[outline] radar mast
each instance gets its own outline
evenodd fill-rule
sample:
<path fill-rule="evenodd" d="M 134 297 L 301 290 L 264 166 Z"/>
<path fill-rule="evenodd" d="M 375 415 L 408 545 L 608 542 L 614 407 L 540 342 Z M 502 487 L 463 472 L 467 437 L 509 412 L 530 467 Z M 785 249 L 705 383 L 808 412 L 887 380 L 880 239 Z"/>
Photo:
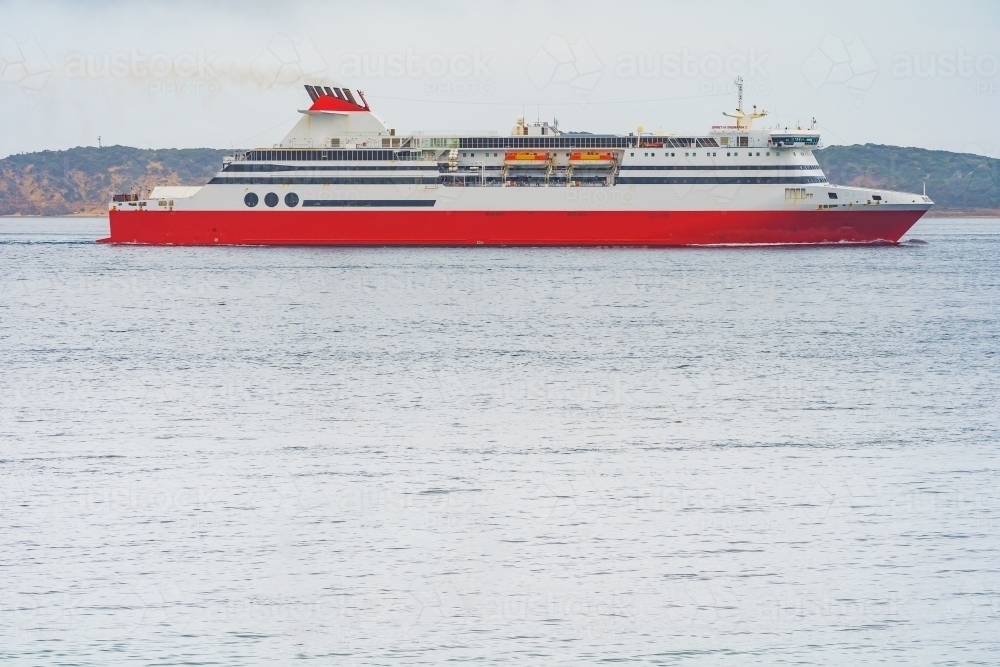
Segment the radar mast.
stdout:
<path fill-rule="evenodd" d="M 747 130 L 751 129 L 754 120 L 766 116 L 767 114 L 766 110 L 757 111 L 756 105 L 753 106 L 753 111 L 748 113 L 743 110 L 743 80 L 741 76 L 738 76 L 735 81 L 738 93 L 738 103 L 736 111 L 733 113 L 723 112 L 724 115 L 735 119 L 737 130 Z"/>

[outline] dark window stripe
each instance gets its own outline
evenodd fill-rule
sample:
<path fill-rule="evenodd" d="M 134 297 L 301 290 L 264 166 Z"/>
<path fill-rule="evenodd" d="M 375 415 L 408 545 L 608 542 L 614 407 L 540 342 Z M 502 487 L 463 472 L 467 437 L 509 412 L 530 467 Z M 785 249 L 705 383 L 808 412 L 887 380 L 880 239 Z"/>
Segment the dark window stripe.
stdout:
<path fill-rule="evenodd" d="M 459 138 L 459 148 L 466 149 L 523 149 L 540 148 L 563 149 L 598 148 L 626 148 L 635 146 L 638 138 L 607 135 L 574 135 L 570 136 L 549 136 L 481 137 Z"/>
<path fill-rule="evenodd" d="M 585 134 L 581 135 L 441 138 L 452 142 L 456 139 L 460 149 L 510 150 L 523 149 L 535 149 L 668 148 L 719 148 L 716 139 L 712 137 L 645 137 Z M 240 161 L 316 161 L 349 160 L 366 161 L 419 160 L 422 150 L 446 150 L 454 147 L 454 143 L 448 146 L 407 147 L 396 149 L 366 148 L 354 149 L 264 149 L 239 152 L 236 157 Z"/>
<path fill-rule="evenodd" d="M 620 177 L 616 179 L 616 184 L 795 184 L 826 183 L 828 179 L 819 177 L 769 177 L 765 176 L 757 177 L 692 177 Z"/>
<path fill-rule="evenodd" d="M 294 171 L 438 171 L 437 164 L 429 165 L 406 165 L 390 166 L 346 165 L 341 166 L 301 165 L 261 164 L 238 163 L 232 163 L 223 168 L 223 172 L 271 172 Z"/>
<path fill-rule="evenodd" d="M 434 200 L 303 200 L 303 207 L 433 207 L 437 201 Z"/>
<path fill-rule="evenodd" d="M 821 170 L 820 165 L 787 165 L 783 166 L 779 165 L 775 166 L 753 165 L 735 165 L 731 166 L 721 165 L 717 166 L 703 165 L 694 166 L 666 165 L 655 166 L 651 165 L 623 165 L 619 168 L 623 171 L 628 170 L 646 170 L 650 171 L 665 170 L 683 170 L 706 171 L 716 170 L 737 171 L 754 171 L 773 170 L 784 171 L 813 170 Z"/>
<path fill-rule="evenodd" d="M 393 184 L 436 184 L 440 181 L 435 177 L 269 177 L 224 177 L 214 177 L 208 184 L 272 185 L 292 185 L 361 184 L 380 185 Z"/>
<path fill-rule="evenodd" d="M 308 149 L 264 149 L 239 152 L 235 157 L 240 161 L 361 161 L 420 160 L 421 151 L 404 149 L 328 149 L 324 150 Z"/>

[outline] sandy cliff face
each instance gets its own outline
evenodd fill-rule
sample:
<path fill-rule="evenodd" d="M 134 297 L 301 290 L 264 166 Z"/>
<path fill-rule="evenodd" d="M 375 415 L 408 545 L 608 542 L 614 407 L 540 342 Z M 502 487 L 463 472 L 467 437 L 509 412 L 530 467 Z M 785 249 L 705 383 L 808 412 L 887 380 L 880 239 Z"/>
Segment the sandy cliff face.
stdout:
<path fill-rule="evenodd" d="M 145 150 L 114 146 L 103 148 L 79 148 L 9 156 L 0 161 L 0 215 L 29 215 L 52 216 L 106 214 L 110 194 L 145 191 L 157 185 L 203 185 L 220 169 L 224 151 L 213 149 L 185 149 Z"/>

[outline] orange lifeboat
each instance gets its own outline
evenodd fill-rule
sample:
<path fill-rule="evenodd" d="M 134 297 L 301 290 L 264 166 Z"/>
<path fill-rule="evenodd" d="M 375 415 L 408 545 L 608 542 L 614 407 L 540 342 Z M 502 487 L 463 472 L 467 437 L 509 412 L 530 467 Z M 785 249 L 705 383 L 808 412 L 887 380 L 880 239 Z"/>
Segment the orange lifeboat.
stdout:
<path fill-rule="evenodd" d="M 614 155 L 610 153 L 600 153 L 593 150 L 588 152 L 579 152 L 571 153 L 570 158 L 570 164 L 575 165 L 590 165 L 597 166 L 610 165 L 614 160 Z"/>
<path fill-rule="evenodd" d="M 548 165 L 549 159 L 549 154 L 542 152 L 506 152 L 504 159 L 504 164 L 512 166 L 525 166 L 544 167 Z"/>

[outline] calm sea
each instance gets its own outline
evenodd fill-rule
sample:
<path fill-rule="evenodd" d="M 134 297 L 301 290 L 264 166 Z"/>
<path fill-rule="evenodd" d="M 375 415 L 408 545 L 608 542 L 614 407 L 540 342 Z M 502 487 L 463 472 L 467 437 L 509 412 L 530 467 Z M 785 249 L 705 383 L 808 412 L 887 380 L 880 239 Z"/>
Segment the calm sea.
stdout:
<path fill-rule="evenodd" d="M 327 665 L 511 664 L 575 665 L 611 662 L 672 665 L 998 664 L 1000 658 L 1000 220 L 926 220 L 899 247 L 720 249 L 331 249 L 108 247 L 91 242 L 108 231 L 104 219 L 0 220 L 0 662 L 5 665 L 270 665 L 306 661 Z"/>

